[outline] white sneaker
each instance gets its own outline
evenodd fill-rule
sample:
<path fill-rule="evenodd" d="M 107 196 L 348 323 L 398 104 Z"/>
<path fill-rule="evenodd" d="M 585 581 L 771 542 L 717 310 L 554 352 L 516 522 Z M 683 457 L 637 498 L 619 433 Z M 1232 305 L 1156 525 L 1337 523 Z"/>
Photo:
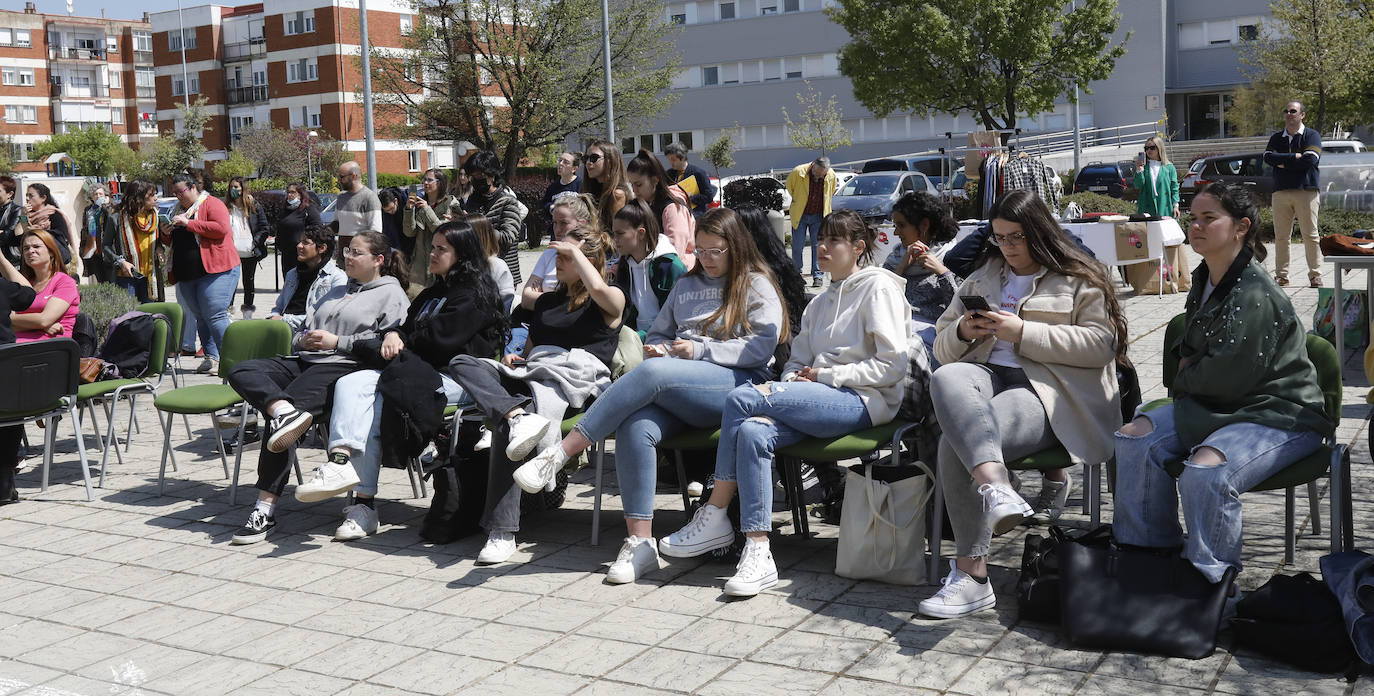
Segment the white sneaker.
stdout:
<path fill-rule="evenodd" d="M 627 584 L 648 573 L 661 568 L 662 564 L 653 539 L 631 536 L 626 538 L 615 561 L 608 570 L 606 581 L 611 584 Z"/>
<path fill-rule="evenodd" d="M 311 480 L 296 487 L 295 496 L 298 501 L 307 503 L 320 501 L 346 493 L 359 485 L 360 479 L 351 463 L 340 464 L 327 460 L 317 468 Z"/>
<path fill-rule="evenodd" d="M 726 595 L 741 597 L 750 597 L 759 594 L 762 590 L 775 586 L 778 581 L 777 569 L 772 555 L 770 545 L 766 542 L 760 543 L 747 539 L 735 575 L 725 583 L 723 590 Z"/>
<path fill-rule="evenodd" d="M 481 434 L 478 441 L 474 444 L 473 451 L 484 451 L 490 449 L 492 442 L 492 432 L 484 426 L 481 429 Z"/>
<path fill-rule="evenodd" d="M 966 615 L 979 610 L 995 606 L 995 595 L 990 581 L 980 583 L 971 576 L 958 569 L 954 560 L 950 560 L 950 573 L 940 581 L 943 586 L 935 595 L 919 603 L 920 614 L 937 618 L 954 618 Z"/>
<path fill-rule="evenodd" d="M 508 444 L 505 451 L 508 460 L 514 462 L 523 460 L 542 438 L 550 426 L 550 420 L 535 413 L 525 412 L 510 419 Z"/>
<path fill-rule="evenodd" d="M 361 539 L 376 533 L 379 528 L 379 518 L 375 509 L 361 504 L 355 504 L 344 507 L 345 519 L 335 532 L 335 539 L 339 541 L 347 541 Z"/>
<path fill-rule="evenodd" d="M 203 360 L 195 369 L 195 372 L 199 374 L 209 374 L 214 372 L 216 368 L 216 363 L 214 359 L 207 356 Z"/>
<path fill-rule="evenodd" d="M 489 564 L 501 563 L 509 559 L 516 550 L 516 544 L 514 534 L 509 532 L 491 532 L 487 541 L 476 559 L 478 563 Z"/>
<path fill-rule="evenodd" d="M 513 478 L 516 483 L 523 491 L 533 494 L 544 490 L 547 484 L 556 476 L 558 469 L 566 463 L 568 458 L 563 454 L 561 446 L 557 444 L 541 452 L 521 466 L 513 474 Z"/>
<path fill-rule="evenodd" d="M 666 556 L 682 558 L 694 557 L 716 549 L 729 547 L 734 541 L 735 531 L 724 509 L 707 504 L 699 508 L 691 521 L 682 529 L 660 540 L 659 551 Z"/>
<path fill-rule="evenodd" d="M 985 522 L 994 536 L 1003 534 L 1013 529 L 1026 517 L 1033 513 L 1031 507 L 1006 483 L 999 482 L 980 485 L 976 491 L 983 497 Z"/>
<path fill-rule="evenodd" d="M 1065 510 L 1072 487 L 1072 476 L 1066 473 L 1064 481 L 1058 482 L 1045 479 L 1036 500 L 1032 505 L 1034 513 L 1031 517 L 1031 521 L 1036 524 L 1049 524 L 1058 520 Z"/>

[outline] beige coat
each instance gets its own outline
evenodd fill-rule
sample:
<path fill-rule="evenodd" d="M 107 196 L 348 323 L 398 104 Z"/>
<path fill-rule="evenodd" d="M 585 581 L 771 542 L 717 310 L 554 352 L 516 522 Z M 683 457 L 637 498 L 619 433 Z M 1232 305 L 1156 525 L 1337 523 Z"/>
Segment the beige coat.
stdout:
<path fill-rule="evenodd" d="M 1102 292 L 1081 279 L 1052 273 L 1043 268 L 1035 276 L 1030 294 L 1022 301 L 1017 313 L 1025 322 L 1021 341 L 1014 349 L 1026 375 L 1046 409 L 1053 432 L 1075 462 L 1104 463 L 1114 456 L 1114 432 L 1122 425 L 1120 401 L 1115 372 L 1115 334 Z M 996 341 L 989 336 L 969 344 L 958 338 L 957 329 L 964 312 L 963 303 L 955 300 L 937 321 L 934 354 L 941 363 L 964 362 L 986 363 Z M 996 257 L 979 268 L 961 285 L 957 295 L 981 295 L 995 308 L 1000 304 L 1004 262 Z"/>

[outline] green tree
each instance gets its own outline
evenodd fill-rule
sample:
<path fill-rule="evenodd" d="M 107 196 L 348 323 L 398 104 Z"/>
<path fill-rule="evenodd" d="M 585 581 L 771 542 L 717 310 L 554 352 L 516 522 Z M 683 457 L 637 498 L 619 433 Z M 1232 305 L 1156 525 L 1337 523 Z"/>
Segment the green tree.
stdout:
<path fill-rule="evenodd" d="M 82 176 L 101 177 L 108 176 L 111 172 L 111 163 L 116 152 L 123 144 L 119 136 L 102 127 L 95 125 L 65 133 L 53 135 L 50 139 L 34 143 L 34 159 L 45 158 L 53 153 L 64 152 L 72 159 L 77 174 Z"/>
<path fill-rule="evenodd" d="M 1280 104 L 1295 100 L 1303 103 L 1308 114 L 1306 123 L 1320 132 L 1333 127 L 1336 123 L 1361 124 L 1374 121 L 1374 80 L 1371 76 L 1374 64 L 1374 2 L 1347 0 L 1276 0 L 1270 4 L 1271 17 L 1262 23 L 1260 35 L 1242 47 L 1241 56 L 1244 71 L 1258 89 L 1273 94 Z M 1259 118 L 1265 121 L 1263 130 L 1277 127 L 1282 121 L 1279 109 Z"/>
<path fill-rule="evenodd" d="M 800 119 L 797 123 L 792 121 L 785 106 L 781 108 L 789 139 L 794 146 L 807 150 L 818 151 L 825 155 L 837 148 L 852 145 L 852 132 L 842 124 L 842 112 L 838 106 L 834 94 L 823 103 L 821 94 L 806 81 L 807 94 L 798 93 L 796 97 L 801 110 Z"/>
<path fill-rule="evenodd" d="M 110 171 L 115 177 L 126 180 L 134 178 L 144 173 L 144 166 L 143 155 L 138 151 L 131 148 L 122 142 L 119 147 L 115 149 L 110 158 Z"/>
<path fill-rule="evenodd" d="M 203 159 L 206 151 L 201 141 L 204 131 L 211 130 L 207 127 L 208 117 L 204 108 L 207 100 L 202 96 L 188 108 L 179 105 L 184 126 L 180 132 L 166 131 L 150 144 L 145 161 L 145 169 L 157 180 L 165 181 L 190 166 L 199 166 Z"/>
<path fill-rule="evenodd" d="M 379 105 L 410 115 L 386 127 L 392 137 L 414 140 L 467 140 L 502 155 L 507 178 L 514 176 L 517 164 L 529 149 L 561 142 L 572 133 L 594 138 L 606 132 L 600 0 L 515 0 L 499 3 L 470 0 L 416 0 L 416 23 L 400 49 L 372 49 L 373 92 Z M 609 0 L 614 111 L 617 129 L 634 133 L 672 104 L 676 97 L 667 91 L 679 68 L 675 28 L 668 24 L 660 0 Z"/>
<path fill-rule="evenodd" d="M 309 168 L 313 176 L 309 186 L 314 191 L 329 191 L 334 189 L 333 175 L 340 164 L 352 158 L 341 142 L 318 130 L 316 136 L 310 136 L 308 128 L 280 129 L 265 125 L 258 125 L 243 131 L 234 149 L 255 163 L 260 177 L 280 178 L 289 181 L 304 181 Z"/>
<path fill-rule="evenodd" d="M 214 169 L 214 176 L 217 181 L 227 181 L 235 177 L 253 178 L 258 168 L 258 163 L 249 157 L 239 148 L 230 153 L 226 159 L 216 163 Z"/>
<path fill-rule="evenodd" d="M 0 174 L 7 174 L 13 171 L 13 142 L 11 137 L 7 135 L 0 135 Z"/>
<path fill-rule="evenodd" d="M 734 166 L 733 154 L 738 148 L 735 138 L 736 134 L 735 128 L 722 129 L 718 138 L 707 146 L 702 152 L 703 159 L 712 165 L 718 179 L 722 168 L 729 168 Z"/>
<path fill-rule="evenodd" d="M 878 117 L 905 110 L 923 116 L 935 112 L 972 114 L 987 129 L 1013 128 L 1019 116 L 1047 111 L 1076 84 L 1087 93 L 1089 82 L 1110 77 L 1117 59 L 1125 54 L 1125 41 L 1112 47 L 1111 38 L 1120 23 L 1116 0 L 1078 0 L 1077 8 L 1069 11 L 1070 0 L 913 0 L 905 3 L 886 0 L 841 0 L 827 12 L 851 37 L 839 54 L 839 70 L 851 80 L 856 99 Z"/>

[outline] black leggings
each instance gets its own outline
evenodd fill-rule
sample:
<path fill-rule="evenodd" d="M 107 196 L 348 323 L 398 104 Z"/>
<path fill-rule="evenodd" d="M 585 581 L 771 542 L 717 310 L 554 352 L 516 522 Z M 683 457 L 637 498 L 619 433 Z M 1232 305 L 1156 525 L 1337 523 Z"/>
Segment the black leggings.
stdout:
<path fill-rule="evenodd" d="M 241 258 L 241 275 L 243 291 L 243 296 L 242 309 L 255 310 L 254 300 L 255 292 L 255 276 L 260 257 L 252 257 L 250 258 Z"/>

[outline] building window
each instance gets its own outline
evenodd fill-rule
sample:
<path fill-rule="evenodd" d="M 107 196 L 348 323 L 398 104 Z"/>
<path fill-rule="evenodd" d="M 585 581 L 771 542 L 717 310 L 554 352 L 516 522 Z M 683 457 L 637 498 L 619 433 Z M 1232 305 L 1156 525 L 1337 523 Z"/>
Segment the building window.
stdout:
<path fill-rule="evenodd" d="M 118 37 L 109 36 L 111 37 L 106 37 L 106 50 L 110 53 L 118 53 Z"/>
<path fill-rule="evenodd" d="M 133 39 L 133 44 L 135 52 L 152 52 L 152 37 L 150 32 L 142 31 L 134 31 L 132 35 Z"/>
<path fill-rule="evenodd" d="M 310 127 L 315 128 L 320 127 L 322 122 L 321 115 L 318 111 L 316 111 L 309 114 L 308 122 Z"/>
<path fill-rule="evenodd" d="M 173 96 L 181 96 L 186 94 L 185 84 L 181 78 L 174 77 L 172 81 L 172 92 Z M 190 93 L 195 94 L 199 94 L 199 77 L 190 77 Z M 76 78 L 72 78 L 74 83 Z"/>
<path fill-rule="evenodd" d="M 307 11 L 286 15 L 285 29 L 284 34 L 291 35 L 314 32 L 315 28 L 314 10 Z"/>
<path fill-rule="evenodd" d="M 788 13 L 800 11 L 800 0 L 783 0 L 783 11 Z"/>
<path fill-rule="evenodd" d="M 639 136 L 639 145 L 640 149 L 647 150 L 651 152 L 655 151 L 654 144 L 654 134 L 648 134 Z"/>
<path fill-rule="evenodd" d="M 0 28 L 0 46 L 11 46 L 14 42 L 14 33 L 12 29 L 8 28 Z"/>
<path fill-rule="evenodd" d="M 403 35 L 409 35 L 413 29 L 413 16 L 409 15 L 400 15 L 400 33 Z"/>
<path fill-rule="evenodd" d="M 769 2 L 760 4 L 760 15 L 772 15 L 778 13 L 778 8 L 775 0 L 770 0 Z"/>
<path fill-rule="evenodd" d="M 419 122 L 419 117 L 417 111 L 417 107 L 408 105 L 404 107 L 405 126 L 416 126 Z"/>
<path fill-rule="evenodd" d="M 680 13 L 678 14 L 672 14 L 670 18 L 670 23 L 674 25 L 685 25 L 687 21 L 687 15 L 684 13 Z"/>
<path fill-rule="evenodd" d="M 693 132 L 679 132 L 677 135 L 677 141 L 690 151 L 693 149 Z"/>
<path fill-rule="evenodd" d="M 7 105 L 5 108 L 5 118 L 6 122 L 16 124 L 33 124 L 37 123 L 37 106 L 13 105 Z"/>
<path fill-rule="evenodd" d="M 11 86 L 18 85 L 17 69 L 13 68 L 4 68 L 0 70 L 0 85 Z"/>
<path fill-rule="evenodd" d="M 409 171 L 415 172 L 416 171 L 420 171 L 421 167 L 421 151 L 416 150 L 408 151 L 408 165 Z"/>
<path fill-rule="evenodd" d="M 108 71 L 108 84 L 111 89 L 122 89 L 122 78 L 121 73 L 117 70 L 113 69 Z"/>
<path fill-rule="evenodd" d="M 1238 36 L 1241 41 L 1253 41 L 1259 39 L 1259 28 L 1257 24 L 1242 24 L 1237 27 L 1238 31 Z"/>
<path fill-rule="evenodd" d="M 633 154 L 636 152 L 635 147 L 636 138 L 632 137 L 622 138 L 621 149 L 622 154 Z"/>
<path fill-rule="evenodd" d="M 149 67 L 135 67 L 135 86 L 141 89 L 146 88 L 151 89 L 155 88 L 155 68 Z"/>
<path fill-rule="evenodd" d="M 16 29 L 14 32 L 14 45 L 18 47 L 31 47 L 31 35 L 29 30 Z"/>
<path fill-rule="evenodd" d="M 736 16 L 735 2 L 723 2 L 719 3 L 718 8 L 719 12 L 718 19 L 723 20 L 734 19 Z"/>
<path fill-rule="evenodd" d="M 803 59 L 800 57 L 790 57 L 783 60 L 784 79 L 801 79 L 803 76 Z"/>
<path fill-rule="evenodd" d="M 117 125 L 123 125 L 124 121 L 123 108 L 111 108 L 111 123 Z"/>
<path fill-rule="evenodd" d="M 175 52 L 181 51 L 184 44 L 186 50 L 195 50 L 197 45 L 195 29 L 184 29 L 180 34 L 174 31 L 168 32 L 169 42 L 169 50 Z"/>
<path fill-rule="evenodd" d="M 706 66 L 702 68 L 702 84 L 705 86 L 713 86 L 719 84 L 719 66 Z"/>
<path fill-rule="evenodd" d="M 287 82 L 292 83 L 317 80 L 317 59 L 312 58 L 292 62 L 287 64 L 288 69 Z"/>

